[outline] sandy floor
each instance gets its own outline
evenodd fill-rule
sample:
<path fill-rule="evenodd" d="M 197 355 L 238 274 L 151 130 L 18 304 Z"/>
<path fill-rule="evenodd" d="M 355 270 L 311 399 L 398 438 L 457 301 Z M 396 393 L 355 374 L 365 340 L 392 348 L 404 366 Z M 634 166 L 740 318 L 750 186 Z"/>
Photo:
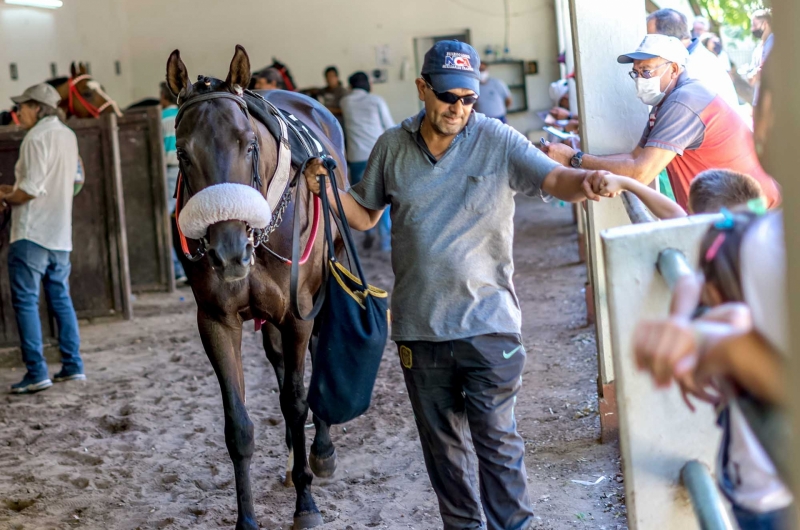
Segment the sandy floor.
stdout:
<path fill-rule="evenodd" d="M 88 325 L 82 328 L 83 350 L 89 382 L 59 384 L 47 391 L 27 398 L 0 395 L 0 529 L 85 529 L 231 529 L 237 519 L 232 469 L 225 447 L 219 389 L 196 332 L 192 292 L 182 288 L 177 294 L 140 296 L 135 305 L 135 321 Z M 537 516 L 536 529 L 625 529 L 624 503 L 617 446 L 600 444 L 596 396 L 596 358 L 593 328 L 585 326 L 583 293 L 585 266 L 577 264 L 576 237 L 569 209 L 523 200 L 518 208 L 515 280 L 523 308 L 525 345 L 529 356 L 517 411 L 519 427 L 526 440 L 530 491 Z M 331 429 L 340 462 L 335 478 L 315 481 L 313 492 L 328 529 L 432 529 L 441 527 L 436 501 L 429 484 L 394 344 L 387 347 L 370 412 L 348 424 Z M 263 529 L 289 529 L 295 493 L 281 484 L 287 454 L 275 380 L 260 344 L 260 335 L 246 331 L 243 347 L 249 410 L 256 427 L 257 447 L 252 467 L 256 511 Z M 371 283 L 387 287 L 392 284 L 388 258 L 374 251 L 365 255 Z M 22 378 L 21 367 L 0 367 L 0 384 L 4 388 Z M 571 480 L 594 481 L 601 476 L 603 481 L 591 487 Z"/>

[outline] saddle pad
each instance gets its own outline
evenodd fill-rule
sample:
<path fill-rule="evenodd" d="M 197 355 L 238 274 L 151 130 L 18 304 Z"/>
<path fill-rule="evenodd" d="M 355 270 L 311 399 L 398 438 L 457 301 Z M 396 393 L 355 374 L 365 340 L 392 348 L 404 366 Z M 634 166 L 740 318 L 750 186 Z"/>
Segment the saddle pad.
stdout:
<path fill-rule="evenodd" d="M 282 107 L 273 102 L 289 123 L 289 141 L 291 150 L 292 166 L 299 167 L 311 156 L 317 157 L 331 154 L 324 146 L 319 137 L 319 128 L 312 126 L 302 119 L 294 115 L 292 111 Z M 256 95 L 245 92 L 244 97 L 251 115 L 264 124 L 276 140 L 280 140 L 281 130 L 277 117 L 270 111 L 265 101 Z M 310 98 L 301 94 L 287 92 L 295 98 L 306 98 L 309 102 L 318 103 Z M 266 96 L 272 92 L 286 92 L 284 91 L 274 90 L 276 91 L 259 91 L 259 95 Z M 311 153 L 307 152 L 306 145 L 311 149 Z M 313 104 L 308 107 L 317 110 Z"/>

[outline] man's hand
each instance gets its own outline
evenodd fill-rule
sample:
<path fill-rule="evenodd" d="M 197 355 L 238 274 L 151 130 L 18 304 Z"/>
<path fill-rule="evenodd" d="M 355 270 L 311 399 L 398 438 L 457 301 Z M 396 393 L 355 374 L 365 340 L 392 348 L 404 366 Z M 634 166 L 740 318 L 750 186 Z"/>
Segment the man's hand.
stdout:
<path fill-rule="evenodd" d="M 566 167 L 571 167 L 570 160 L 576 153 L 576 151 L 570 147 L 564 144 L 547 142 L 545 145 L 540 148 L 545 154 L 553 160 Z"/>
<path fill-rule="evenodd" d="M 315 158 L 308 163 L 304 172 L 304 174 L 308 188 L 313 194 L 318 195 L 320 194 L 320 175 L 330 176 L 321 159 L 319 158 Z M 328 189 L 330 189 L 331 185 L 329 177 L 326 181 Z"/>
<path fill-rule="evenodd" d="M 0 197 L 8 195 L 12 193 L 13 193 L 14 189 L 12 185 L 4 184 L 0 186 Z"/>
<path fill-rule="evenodd" d="M 549 114 L 557 120 L 566 120 L 570 119 L 571 114 L 569 110 L 561 107 L 554 107 L 550 110 Z"/>

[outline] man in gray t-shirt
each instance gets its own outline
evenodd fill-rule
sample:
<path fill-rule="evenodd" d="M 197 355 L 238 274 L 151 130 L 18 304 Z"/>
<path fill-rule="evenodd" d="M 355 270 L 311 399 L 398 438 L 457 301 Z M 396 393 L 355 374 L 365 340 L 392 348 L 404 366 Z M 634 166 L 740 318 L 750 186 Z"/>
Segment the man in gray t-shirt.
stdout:
<path fill-rule="evenodd" d="M 339 192 L 349 224 L 360 231 L 374 227 L 386 207 L 391 205 L 392 231 L 392 263 L 396 277 L 392 301 L 392 337 L 397 343 L 431 483 L 438 496 L 443 525 L 446 530 L 482 529 L 481 508 L 490 530 L 527 529 L 533 520 L 523 459 L 525 445 L 516 430 L 514 406 L 526 355 L 520 339 L 521 313 L 514 290 L 512 256 L 514 196 L 517 191 L 529 196 L 550 195 L 572 202 L 598 198 L 591 189 L 602 174 L 562 167 L 551 161 L 518 132 L 498 121 L 472 111 L 480 90 L 477 52 L 467 44 L 443 40 L 427 52 L 421 78 L 415 81 L 426 110 L 384 133 L 372 150 L 363 180 L 346 193 L 328 187 L 329 198 Z M 317 175 L 326 171 L 318 160 L 310 164 L 304 175 L 311 192 L 320 193 Z M 480 494 L 475 473 L 476 455 L 480 480 Z M 469 449 L 468 435 L 475 450 Z"/>

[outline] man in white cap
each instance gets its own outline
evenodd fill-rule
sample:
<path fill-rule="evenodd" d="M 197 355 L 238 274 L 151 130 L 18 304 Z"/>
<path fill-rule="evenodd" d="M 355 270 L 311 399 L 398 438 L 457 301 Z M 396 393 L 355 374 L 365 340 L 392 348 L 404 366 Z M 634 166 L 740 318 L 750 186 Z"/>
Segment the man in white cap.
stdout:
<path fill-rule="evenodd" d="M 634 52 L 619 56 L 618 63 L 634 65 L 628 74 L 635 83 L 637 96 L 644 105 L 652 106 L 647 124 L 639 143 L 631 153 L 607 156 L 594 156 L 577 151 L 564 144 L 549 144 L 542 149 L 554 160 L 566 166 L 597 170 L 604 170 L 634 178 L 649 184 L 666 167 L 677 203 L 687 210 L 690 184 L 696 175 L 708 169 L 727 169 L 750 175 L 760 183 L 770 208 L 780 203 L 780 192 L 776 182 L 762 169 L 755 152 L 752 133 L 737 113 L 719 96 L 685 73 L 688 51 L 678 38 L 657 34 L 648 34 Z"/>
<path fill-rule="evenodd" d="M 43 352 L 42 333 L 38 305 L 40 284 L 44 285 L 49 307 L 56 318 L 63 369 L 53 377 L 56 382 L 85 379 L 83 364 L 79 351 L 80 342 L 77 320 L 69 292 L 70 254 L 72 247 L 72 203 L 75 179 L 79 164 L 77 140 L 75 134 L 59 120 L 56 111 L 61 98 L 53 86 L 43 83 L 29 88 L 20 96 L 11 98 L 19 107 L 20 125 L 28 131 L 20 146 L 20 157 L 15 167 L 15 184 L 0 186 L 0 208 L 11 208 L 12 218 L 8 265 L 13 307 L 15 311 L 23 358 L 27 371 L 23 380 L 11 386 L 11 392 L 17 394 L 35 393 L 52 386 Z"/>

